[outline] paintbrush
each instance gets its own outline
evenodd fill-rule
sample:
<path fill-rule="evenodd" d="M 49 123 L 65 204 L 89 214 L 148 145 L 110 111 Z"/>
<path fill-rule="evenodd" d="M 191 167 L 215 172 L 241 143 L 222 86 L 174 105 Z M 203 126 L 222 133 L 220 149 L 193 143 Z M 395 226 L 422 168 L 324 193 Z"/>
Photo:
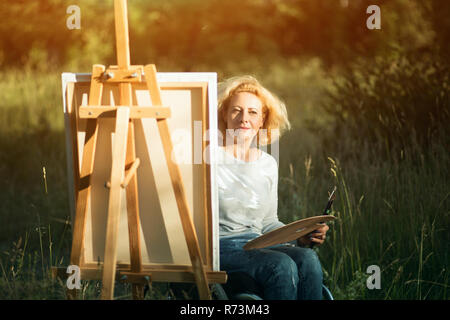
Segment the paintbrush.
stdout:
<path fill-rule="evenodd" d="M 331 211 L 332 204 L 335 198 L 335 196 L 337 188 L 338 187 L 334 186 L 333 190 L 329 196 L 328 201 L 326 207 L 323 212 L 323 215 L 328 215 Z M 315 244 L 313 243 L 311 243 L 310 246 L 310 248 L 313 248 Z M 310 240 L 312 237 L 311 235 L 314 233 L 313 231 L 310 235 Z"/>

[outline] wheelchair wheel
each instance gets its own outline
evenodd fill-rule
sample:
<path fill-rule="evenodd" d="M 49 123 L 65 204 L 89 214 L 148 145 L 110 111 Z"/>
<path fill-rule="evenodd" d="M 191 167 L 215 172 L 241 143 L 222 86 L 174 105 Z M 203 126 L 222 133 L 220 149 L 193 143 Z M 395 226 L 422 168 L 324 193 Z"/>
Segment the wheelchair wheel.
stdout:
<path fill-rule="evenodd" d="M 324 285 L 322 285 L 322 290 L 323 300 L 334 300 L 334 299 L 329 289 Z"/>
<path fill-rule="evenodd" d="M 198 300 L 199 297 L 196 285 L 191 283 L 169 283 L 169 289 L 171 293 L 173 298 L 177 300 Z M 209 285 L 211 294 L 213 300 L 230 300 L 227 294 L 221 285 L 217 283 L 213 283 Z"/>
<path fill-rule="evenodd" d="M 222 285 L 218 283 L 210 284 L 211 292 L 213 300 L 229 300 L 229 298 L 222 286 Z"/>

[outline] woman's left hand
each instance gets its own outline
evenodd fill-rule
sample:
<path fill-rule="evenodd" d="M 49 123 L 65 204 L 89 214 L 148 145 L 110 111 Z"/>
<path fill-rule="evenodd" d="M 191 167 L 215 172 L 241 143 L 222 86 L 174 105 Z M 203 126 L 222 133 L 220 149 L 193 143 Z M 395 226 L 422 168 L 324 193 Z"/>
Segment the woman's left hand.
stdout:
<path fill-rule="evenodd" d="M 326 238 L 326 234 L 329 229 L 328 225 L 324 224 L 323 227 L 319 228 L 312 232 L 298 239 L 297 241 L 299 245 L 304 246 L 319 245 L 323 244 Z"/>

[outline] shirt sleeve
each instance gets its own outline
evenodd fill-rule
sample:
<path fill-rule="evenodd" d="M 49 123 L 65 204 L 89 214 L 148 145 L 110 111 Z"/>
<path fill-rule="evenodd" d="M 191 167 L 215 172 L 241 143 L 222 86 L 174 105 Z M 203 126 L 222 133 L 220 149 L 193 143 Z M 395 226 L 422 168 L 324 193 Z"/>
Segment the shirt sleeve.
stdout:
<path fill-rule="evenodd" d="M 279 221 L 277 212 L 278 204 L 278 168 L 275 158 L 274 161 L 274 165 L 272 166 L 271 175 L 272 180 L 270 192 L 269 196 L 270 198 L 270 206 L 262 222 L 262 232 L 263 234 L 285 225 L 285 224 Z"/>

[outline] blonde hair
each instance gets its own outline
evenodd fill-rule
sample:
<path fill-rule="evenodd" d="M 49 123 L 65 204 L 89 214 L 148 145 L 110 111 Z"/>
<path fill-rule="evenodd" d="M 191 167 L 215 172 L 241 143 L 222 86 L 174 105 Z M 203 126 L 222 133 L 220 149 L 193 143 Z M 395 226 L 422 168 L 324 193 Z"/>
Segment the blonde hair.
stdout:
<path fill-rule="evenodd" d="M 285 131 L 290 129 L 290 126 L 285 105 L 276 95 L 272 93 L 260 84 L 257 79 L 248 75 L 230 78 L 218 84 L 218 126 L 224 137 L 225 136 L 226 124 L 224 118 L 227 111 L 232 96 L 241 92 L 247 92 L 256 95 L 261 101 L 263 105 L 263 113 L 265 113 L 265 120 L 263 125 L 261 128 L 267 130 L 267 136 L 259 136 L 259 145 L 265 145 L 270 144 L 281 136 Z"/>

